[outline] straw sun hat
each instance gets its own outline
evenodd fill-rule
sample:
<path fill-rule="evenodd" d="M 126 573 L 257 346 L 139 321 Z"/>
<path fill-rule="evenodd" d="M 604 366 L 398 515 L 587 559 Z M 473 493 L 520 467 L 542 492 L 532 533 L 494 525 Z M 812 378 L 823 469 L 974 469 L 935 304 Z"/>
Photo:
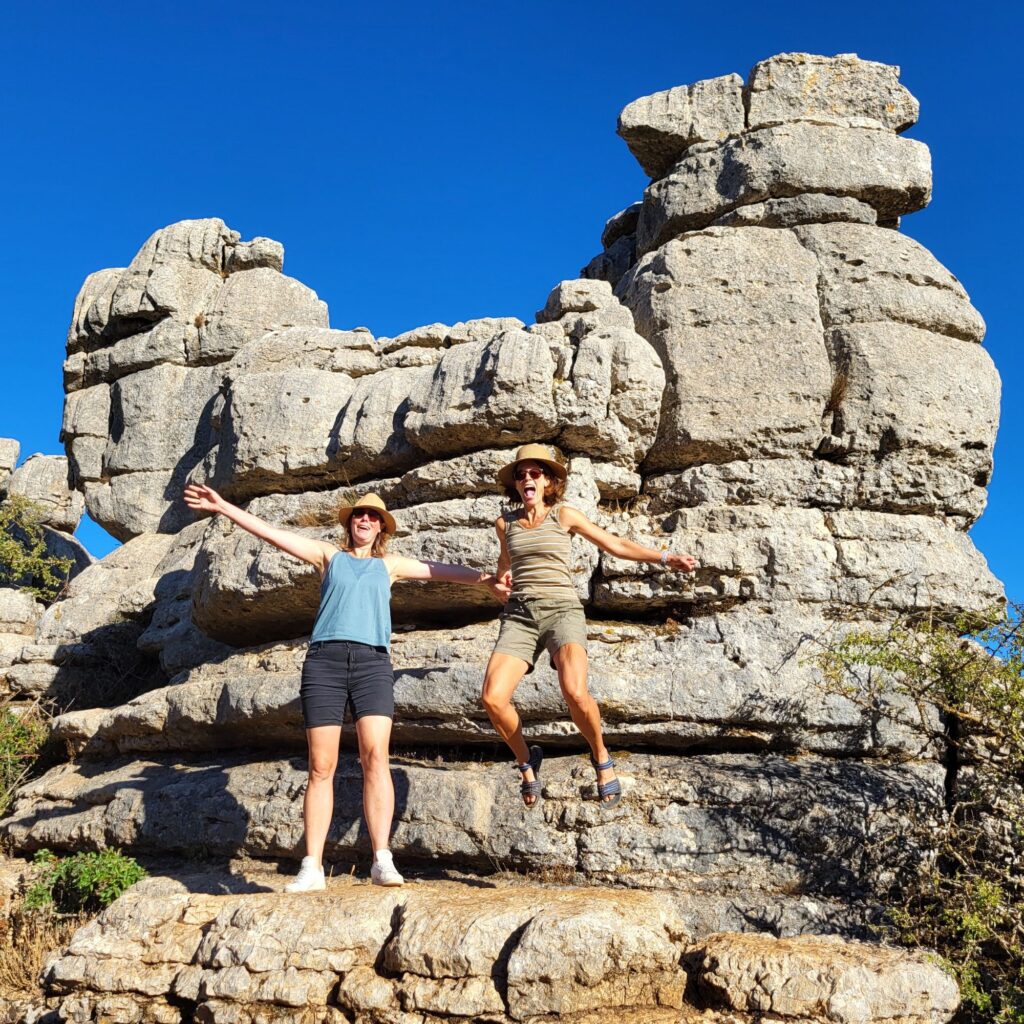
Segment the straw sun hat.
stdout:
<path fill-rule="evenodd" d="M 515 468 L 519 462 L 528 460 L 538 462 L 559 479 L 564 480 L 567 476 L 567 469 L 554 459 L 551 452 L 544 446 L 539 444 L 526 444 L 517 450 L 514 460 L 501 468 L 498 473 L 498 480 L 507 487 L 515 487 Z"/>
<path fill-rule="evenodd" d="M 369 492 L 360 498 L 352 506 L 343 506 L 337 511 L 340 524 L 347 528 L 352 514 L 358 509 L 369 509 L 380 514 L 384 521 L 384 527 L 386 532 L 393 535 L 396 531 L 396 524 L 393 516 L 388 512 L 384 502 L 378 495 L 373 492 Z"/>

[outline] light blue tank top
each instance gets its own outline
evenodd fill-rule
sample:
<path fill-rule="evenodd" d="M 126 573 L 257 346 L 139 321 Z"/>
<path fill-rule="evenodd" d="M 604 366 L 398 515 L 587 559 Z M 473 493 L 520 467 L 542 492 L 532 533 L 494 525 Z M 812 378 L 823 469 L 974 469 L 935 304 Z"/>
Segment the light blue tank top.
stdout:
<path fill-rule="evenodd" d="M 330 640 L 350 640 L 374 646 L 389 648 L 391 635 L 390 578 L 382 558 L 374 557 L 359 559 L 341 550 L 332 556 L 321 585 L 321 598 L 310 642 Z"/>

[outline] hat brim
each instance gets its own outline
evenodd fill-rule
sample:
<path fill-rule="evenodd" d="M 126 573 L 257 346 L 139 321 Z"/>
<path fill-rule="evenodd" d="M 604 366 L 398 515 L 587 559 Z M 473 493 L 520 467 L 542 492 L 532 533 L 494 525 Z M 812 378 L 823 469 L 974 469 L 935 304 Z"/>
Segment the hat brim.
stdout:
<path fill-rule="evenodd" d="M 559 463 L 547 459 L 530 457 L 529 456 L 514 461 L 502 467 L 498 473 L 498 479 L 504 486 L 514 488 L 515 484 L 515 469 L 519 462 L 532 461 L 542 465 L 560 480 L 565 480 L 567 476 L 567 469 Z"/>
<path fill-rule="evenodd" d="M 396 531 L 396 523 L 394 517 L 386 510 L 377 507 L 373 505 L 358 505 L 346 507 L 339 509 L 338 514 L 339 523 L 347 528 L 352 515 L 356 510 L 361 509 L 373 512 L 382 517 L 385 528 L 385 532 L 390 535 L 394 535 Z"/>

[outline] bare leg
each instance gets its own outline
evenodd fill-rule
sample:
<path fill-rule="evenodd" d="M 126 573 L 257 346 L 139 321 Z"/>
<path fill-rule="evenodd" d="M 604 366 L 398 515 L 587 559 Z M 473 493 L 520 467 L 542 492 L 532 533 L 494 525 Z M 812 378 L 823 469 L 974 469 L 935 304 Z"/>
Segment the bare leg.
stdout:
<path fill-rule="evenodd" d="M 395 804 L 394 788 L 389 766 L 389 747 L 392 724 L 392 719 L 384 715 L 365 715 L 356 722 L 356 728 L 360 758 L 363 774 L 363 801 L 364 813 L 374 852 L 388 849 Z"/>
<path fill-rule="evenodd" d="M 334 793 L 333 788 L 334 776 L 338 761 L 341 726 L 319 726 L 306 730 L 309 752 L 309 772 L 303 808 L 306 850 L 307 856 L 314 858 L 317 864 L 322 864 L 323 851 L 333 815 Z"/>
<path fill-rule="evenodd" d="M 593 758 L 598 763 L 603 763 L 609 759 L 609 754 L 604 742 L 598 705 L 589 692 L 587 685 L 588 659 L 585 648 L 579 644 L 571 643 L 561 646 L 553 658 L 558 674 L 561 690 L 573 721 L 590 747 Z M 612 768 L 598 772 L 598 781 L 605 784 L 617 776 Z"/>
<path fill-rule="evenodd" d="M 495 729 L 510 748 L 518 764 L 525 764 L 529 759 L 529 748 L 523 736 L 520 717 L 511 702 L 512 695 L 529 668 L 528 663 L 519 658 L 503 653 L 492 653 L 486 669 L 481 701 Z M 533 769 L 523 772 L 523 780 L 528 782 L 535 781 Z M 536 797 L 525 797 L 525 802 L 529 805 L 535 801 Z"/>

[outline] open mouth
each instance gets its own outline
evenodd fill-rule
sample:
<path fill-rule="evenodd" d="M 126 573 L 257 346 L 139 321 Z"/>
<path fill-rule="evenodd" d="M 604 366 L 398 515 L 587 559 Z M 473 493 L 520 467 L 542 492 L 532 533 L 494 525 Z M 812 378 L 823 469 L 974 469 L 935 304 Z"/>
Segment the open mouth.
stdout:
<path fill-rule="evenodd" d="M 536 485 L 529 483 L 523 487 L 523 495 L 525 499 L 532 499 L 536 494 L 537 490 Z"/>

